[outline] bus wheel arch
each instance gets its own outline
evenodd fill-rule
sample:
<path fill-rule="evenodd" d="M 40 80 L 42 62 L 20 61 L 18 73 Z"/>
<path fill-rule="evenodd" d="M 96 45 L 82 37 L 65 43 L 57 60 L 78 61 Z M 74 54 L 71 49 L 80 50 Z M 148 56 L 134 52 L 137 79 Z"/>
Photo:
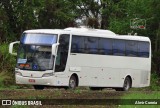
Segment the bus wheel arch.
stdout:
<path fill-rule="evenodd" d="M 75 74 L 72 74 L 69 80 L 69 88 L 74 89 L 78 86 L 79 82 L 78 75 L 74 73 Z"/>

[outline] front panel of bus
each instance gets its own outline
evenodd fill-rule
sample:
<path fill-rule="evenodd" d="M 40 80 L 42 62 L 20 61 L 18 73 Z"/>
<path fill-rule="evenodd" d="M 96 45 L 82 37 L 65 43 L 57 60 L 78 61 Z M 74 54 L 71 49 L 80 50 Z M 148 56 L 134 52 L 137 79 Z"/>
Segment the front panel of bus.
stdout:
<path fill-rule="evenodd" d="M 17 57 L 17 62 L 15 71 L 16 81 L 17 84 L 22 84 L 39 85 L 58 86 L 68 86 L 68 80 L 69 78 L 65 76 L 65 72 L 67 63 L 69 48 L 70 35 L 66 34 L 62 34 L 60 35 L 56 34 L 32 33 L 24 33 L 21 38 L 20 43 L 20 45 Z M 52 45 L 56 45 L 58 46 L 54 48 L 56 49 L 53 49 Z M 55 55 L 51 52 L 54 50 L 56 54 Z"/>
<path fill-rule="evenodd" d="M 57 43 L 58 35 L 56 34 L 51 34 L 33 33 L 24 33 L 21 38 L 20 43 L 20 45 L 17 57 L 17 62 L 15 71 L 16 81 L 17 84 L 33 84 L 48 85 L 46 84 L 51 85 L 53 78 L 50 76 L 53 76 L 53 69 L 55 57 L 56 56 L 52 55 L 52 45 Z"/>

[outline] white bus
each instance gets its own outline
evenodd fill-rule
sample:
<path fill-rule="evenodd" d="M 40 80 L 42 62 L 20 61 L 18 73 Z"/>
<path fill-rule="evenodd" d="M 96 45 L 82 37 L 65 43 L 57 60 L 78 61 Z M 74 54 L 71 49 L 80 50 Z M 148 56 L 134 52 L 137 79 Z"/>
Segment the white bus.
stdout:
<path fill-rule="evenodd" d="M 16 84 L 26 84 L 33 85 L 35 89 L 43 89 L 48 86 L 63 87 L 68 87 L 73 89 L 78 86 L 86 86 L 93 90 L 107 87 L 125 91 L 132 87 L 145 87 L 150 85 L 151 63 L 151 43 L 149 37 L 138 36 L 122 35 L 118 35 L 108 30 L 93 29 L 83 28 L 68 28 L 64 29 L 48 29 L 30 30 L 24 31 L 21 37 L 20 41 L 12 42 L 9 48 L 9 52 L 16 55 L 17 54 L 12 52 L 14 43 L 20 43 L 19 48 L 17 55 L 17 62 L 15 70 Z"/>

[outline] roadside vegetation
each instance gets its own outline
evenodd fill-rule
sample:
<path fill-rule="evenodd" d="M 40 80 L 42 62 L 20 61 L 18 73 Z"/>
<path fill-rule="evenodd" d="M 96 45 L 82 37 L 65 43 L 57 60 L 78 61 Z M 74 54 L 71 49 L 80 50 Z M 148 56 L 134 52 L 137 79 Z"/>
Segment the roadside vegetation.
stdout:
<path fill-rule="evenodd" d="M 14 70 L 16 59 L 15 57 L 10 55 L 8 52 L 8 45 L 9 47 L 8 43 L 3 43 L 5 44 L 1 44 L 0 47 L 0 89 L 13 86 L 14 84 Z"/>

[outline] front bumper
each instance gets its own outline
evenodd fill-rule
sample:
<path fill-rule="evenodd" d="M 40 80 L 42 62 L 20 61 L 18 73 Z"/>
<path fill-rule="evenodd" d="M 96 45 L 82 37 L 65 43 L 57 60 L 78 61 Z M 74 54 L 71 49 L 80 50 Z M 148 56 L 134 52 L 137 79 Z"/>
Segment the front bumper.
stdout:
<path fill-rule="evenodd" d="M 24 84 L 37 85 L 46 85 L 51 86 L 55 85 L 54 82 L 55 81 L 54 78 L 56 78 L 52 76 L 48 77 L 35 78 L 29 77 L 25 77 L 18 75 L 14 76 L 16 77 L 16 84 Z M 31 80 L 33 81 L 28 81 Z"/>

